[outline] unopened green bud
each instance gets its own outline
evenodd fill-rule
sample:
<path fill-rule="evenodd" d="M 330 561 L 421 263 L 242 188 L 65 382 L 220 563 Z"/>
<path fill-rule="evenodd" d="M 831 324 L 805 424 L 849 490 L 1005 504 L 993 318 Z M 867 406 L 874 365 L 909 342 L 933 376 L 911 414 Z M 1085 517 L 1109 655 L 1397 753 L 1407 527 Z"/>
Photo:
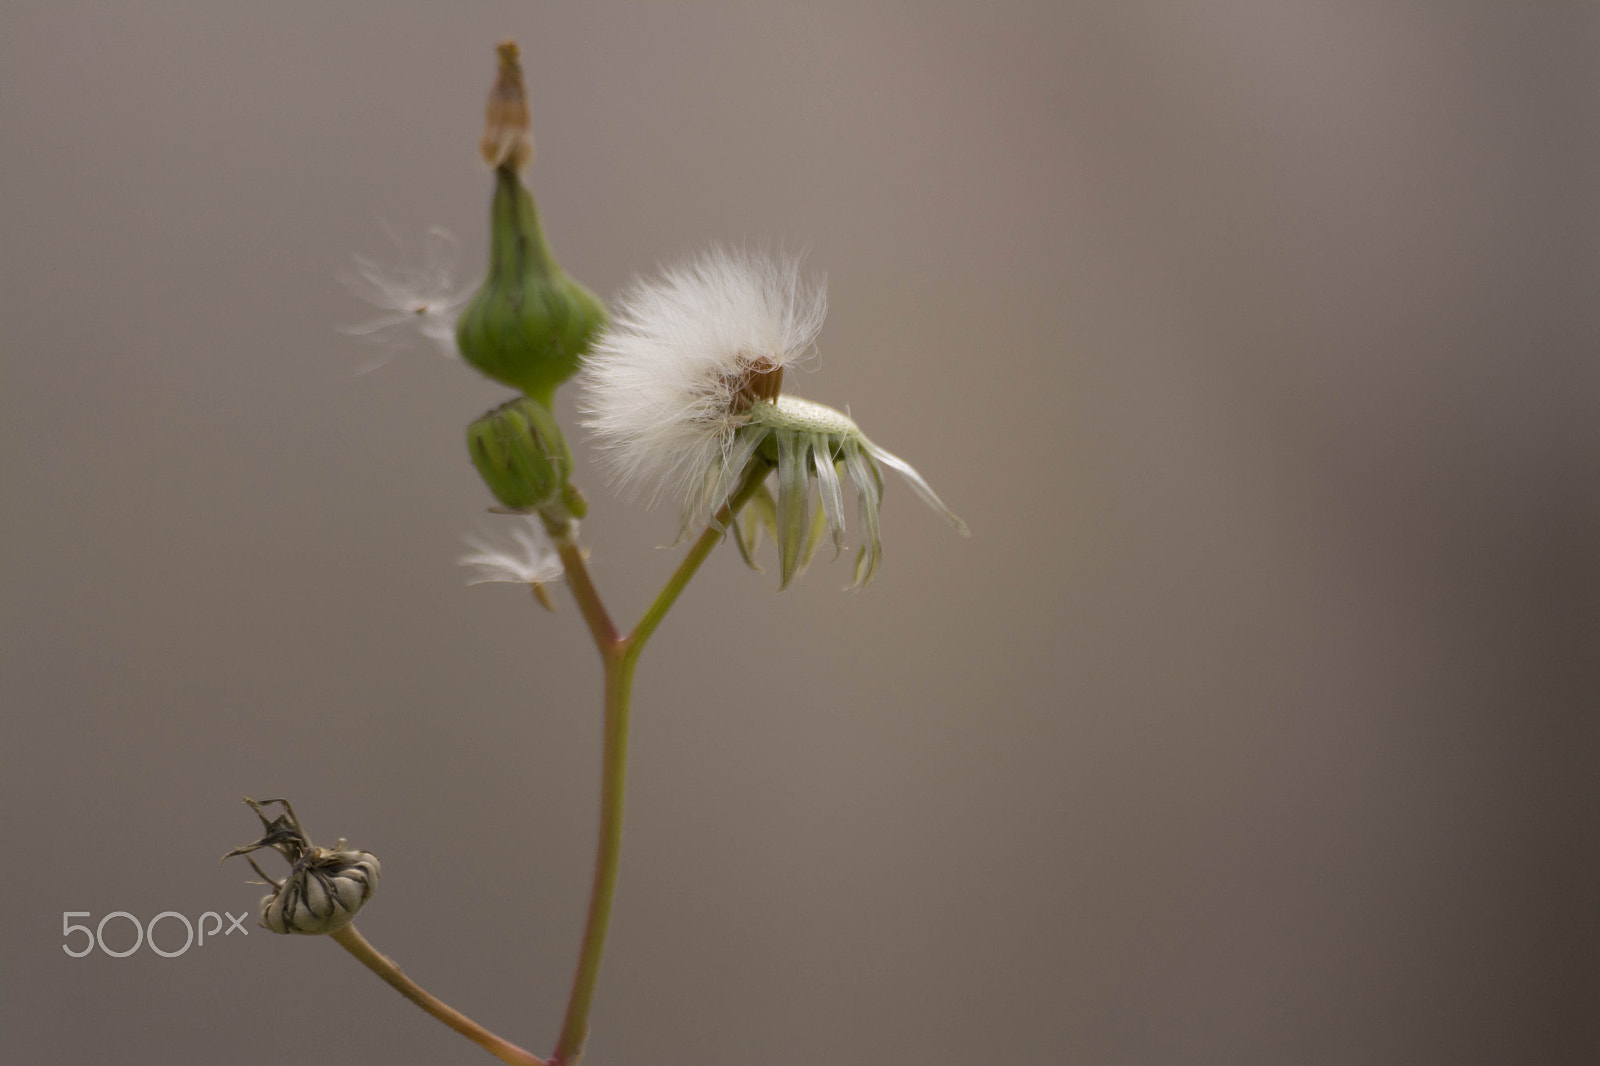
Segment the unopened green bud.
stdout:
<path fill-rule="evenodd" d="M 456 323 L 456 342 L 464 359 L 488 377 L 518 389 L 549 408 L 556 388 L 577 370 L 582 355 L 605 323 L 605 308 L 593 294 L 562 271 L 546 243 L 535 201 L 517 173 L 532 157 L 524 89 L 515 46 L 508 42 L 499 49 L 500 73 L 490 94 L 482 151 L 496 170 L 491 215 L 491 250 L 488 276 Z"/>
<path fill-rule="evenodd" d="M 498 501 L 509 510 L 525 511 L 564 501 L 570 490 L 568 483 L 573 467 L 573 457 L 556 420 L 548 409 L 530 398 L 518 398 L 482 416 L 468 427 L 468 447 L 475 467 Z"/>
<path fill-rule="evenodd" d="M 510 167 L 497 167 L 492 219 L 491 258 L 488 276 L 457 322 L 456 339 L 463 358 L 486 376 L 516 388 L 548 407 L 552 403 L 556 387 L 577 371 L 581 357 L 605 323 L 605 310 L 599 299 L 560 270 L 545 241 L 534 200 Z"/>

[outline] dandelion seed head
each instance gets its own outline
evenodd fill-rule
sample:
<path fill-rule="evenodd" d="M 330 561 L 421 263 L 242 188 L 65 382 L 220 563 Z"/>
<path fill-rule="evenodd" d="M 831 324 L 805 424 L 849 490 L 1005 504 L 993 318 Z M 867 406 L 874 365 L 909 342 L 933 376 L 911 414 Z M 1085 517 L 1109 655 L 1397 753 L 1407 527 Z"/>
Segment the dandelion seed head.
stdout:
<path fill-rule="evenodd" d="M 784 587 L 804 569 L 825 536 L 841 552 L 846 531 L 845 489 L 850 486 L 856 497 L 860 540 L 854 584 L 870 583 L 882 557 L 878 517 L 883 488 L 880 464 L 898 471 L 920 497 L 964 535 L 968 531 L 912 466 L 871 442 L 851 417 L 830 407 L 779 392 L 785 372 L 809 356 L 826 311 L 823 288 L 803 282 L 796 259 L 714 249 L 652 281 L 639 283 L 615 306 L 612 326 L 596 343 L 585 364 L 583 409 L 606 466 L 623 493 L 653 502 L 667 495 L 681 499 L 683 530 L 710 521 L 753 468 L 775 476 L 777 492 L 769 491 L 764 476 L 731 526 L 737 545 L 751 566 L 763 532 L 778 545 Z"/>
<path fill-rule="evenodd" d="M 737 429 L 749 421 L 751 405 L 774 398 L 783 374 L 810 357 L 827 308 L 824 285 L 802 278 L 799 257 L 714 248 L 649 280 L 636 283 L 614 306 L 611 326 L 596 342 L 585 361 L 583 413 L 599 444 L 601 460 L 621 492 L 649 503 L 688 492 L 728 456 Z"/>

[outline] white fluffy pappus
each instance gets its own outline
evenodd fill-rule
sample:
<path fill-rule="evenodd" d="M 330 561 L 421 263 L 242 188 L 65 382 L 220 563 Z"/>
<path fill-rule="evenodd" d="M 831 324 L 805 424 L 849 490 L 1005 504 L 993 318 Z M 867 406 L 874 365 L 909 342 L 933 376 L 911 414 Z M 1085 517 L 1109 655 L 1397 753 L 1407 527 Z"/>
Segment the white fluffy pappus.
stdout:
<path fill-rule="evenodd" d="M 586 357 L 582 408 L 586 427 L 596 435 L 600 458 L 616 486 L 626 496 L 654 504 L 663 497 L 688 498 L 728 461 L 738 428 L 748 422 L 748 402 L 738 402 L 753 370 L 786 372 L 811 355 L 826 312 L 825 284 L 803 279 L 798 256 L 713 248 L 647 281 L 638 281 L 613 306 L 611 324 Z"/>
<path fill-rule="evenodd" d="M 452 233 L 435 225 L 426 232 L 420 262 L 410 260 L 398 235 L 385 227 L 397 251 L 397 260 L 386 264 L 365 255 L 354 256 L 354 269 L 340 272 L 341 281 L 354 295 L 383 312 L 379 317 L 357 325 L 339 327 L 340 331 L 383 346 L 388 350 L 365 370 L 375 369 L 406 344 L 412 330 L 433 343 L 445 357 L 459 359 L 455 336 L 455 319 L 460 309 L 472 295 L 475 287 L 458 285 L 459 246 Z"/>
<path fill-rule="evenodd" d="M 513 547 L 506 549 L 496 546 L 488 537 L 466 537 L 465 542 L 473 551 L 459 558 L 458 563 L 474 572 L 467 585 L 497 582 L 528 585 L 536 599 L 548 609 L 554 609 L 544 585 L 563 579 L 564 568 L 556 548 L 550 541 L 538 520 L 529 515 L 509 532 Z"/>

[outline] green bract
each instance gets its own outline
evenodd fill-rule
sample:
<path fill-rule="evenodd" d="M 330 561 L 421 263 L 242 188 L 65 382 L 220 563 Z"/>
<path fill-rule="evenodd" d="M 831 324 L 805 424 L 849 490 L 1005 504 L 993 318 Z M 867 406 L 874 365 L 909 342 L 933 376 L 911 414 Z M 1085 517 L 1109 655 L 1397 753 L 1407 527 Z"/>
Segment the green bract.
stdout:
<path fill-rule="evenodd" d="M 590 342 L 606 323 L 605 307 L 593 294 L 560 270 L 544 238 L 535 201 L 514 171 L 505 165 L 497 169 L 491 220 L 491 252 L 488 276 L 456 323 L 456 341 L 464 359 L 488 377 L 518 389 L 545 406 L 552 405 L 555 389 L 575 372 Z"/>
<path fill-rule="evenodd" d="M 756 569 L 755 554 L 764 532 L 772 537 L 779 551 L 781 589 L 806 568 L 825 535 L 830 534 L 836 554 L 844 546 L 844 491 L 846 480 L 855 491 L 862 537 L 854 569 L 854 585 L 863 586 L 874 578 L 882 557 L 879 515 L 884 488 L 879 463 L 898 471 L 917 494 L 964 536 L 970 535 L 964 522 L 950 511 L 912 466 L 868 440 L 853 420 L 840 411 L 796 397 L 780 396 L 773 403 L 757 402 L 750 407 L 747 423 L 735 431 L 725 464 L 708 472 L 697 494 L 690 498 L 690 508 L 706 506 L 704 501 L 724 499 L 752 462 L 764 463 L 776 470 L 777 492 L 775 497 L 764 480 L 732 523 L 734 540 L 746 562 Z M 812 509 L 813 483 L 821 506 Z"/>

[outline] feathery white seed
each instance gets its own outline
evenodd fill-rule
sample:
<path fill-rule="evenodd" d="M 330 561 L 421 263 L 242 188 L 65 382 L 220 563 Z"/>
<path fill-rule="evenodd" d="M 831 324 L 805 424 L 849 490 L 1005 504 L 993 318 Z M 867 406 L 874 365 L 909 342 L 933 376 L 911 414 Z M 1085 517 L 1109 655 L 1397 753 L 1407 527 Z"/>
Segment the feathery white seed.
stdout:
<path fill-rule="evenodd" d="M 529 516 L 510 535 L 516 547 L 510 550 L 498 548 L 484 538 L 466 537 L 467 545 L 476 550 L 458 559 L 459 564 L 473 568 L 476 574 L 468 580 L 468 585 L 492 582 L 504 582 L 539 585 L 561 580 L 564 570 L 556 549 L 548 540 L 538 519 Z"/>
<path fill-rule="evenodd" d="M 421 263 L 406 262 L 403 244 L 391 230 L 390 235 L 402 260 L 387 266 L 367 256 L 356 255 L 354 269 L 341 272 L 341 281 L 354 295 L 384 312 L 380 317 L 357 325 L 342 327 L 340 331 L 389 348 L 375 365 L 380 365 L 398 349 L 406 346 L 408 333 L 413 330 L 431 342 L 449 359 L 460 358 L 455 339 L 455 319 L 460 308 L 473 293 L 473 287 L 458 287 L 459 246 L 448 230 L 435 226 L 426 232 Z"/>

